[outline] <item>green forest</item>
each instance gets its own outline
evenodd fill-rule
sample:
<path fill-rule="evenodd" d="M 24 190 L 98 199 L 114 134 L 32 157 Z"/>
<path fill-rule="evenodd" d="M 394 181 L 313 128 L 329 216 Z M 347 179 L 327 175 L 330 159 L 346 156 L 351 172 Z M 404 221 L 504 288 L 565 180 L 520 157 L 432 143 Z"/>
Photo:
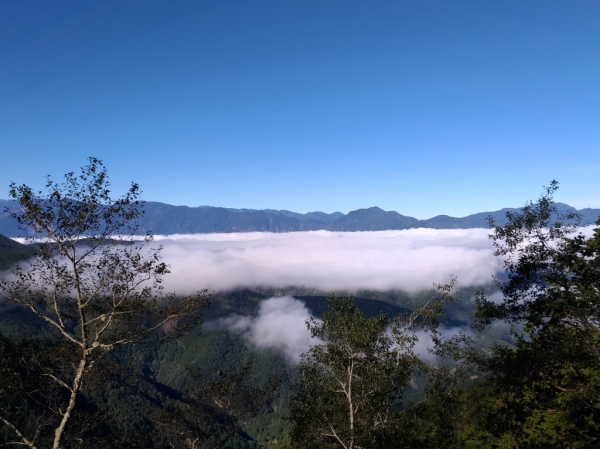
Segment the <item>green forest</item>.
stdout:
<path fill-rule="evenodd" d="M 151 235 L 135 239 L 144 209 L 136 183 L 121 198 L 112 199 L 107 174 L 100 160 L 92 158 L 79 174 L 68 173 L 61 182 L 48 181 L 45 194 L 24 185 L 11 184 L 10 195 L 21 207 L 10 214 L 34 239 L 28 246 L 0 237 L 0 268 L 6 273 L 0 284 L 0 446 L 39 448 L 325 448 L 600 448 L 600 218 L 592 232 L 582 228 L 577 213 L 559 213 L 552 198 L 559 184 L 553 181 L 538 200 L 508 214 L 500 225 L 490 218 L 490 237 L 496 256 L 503 260 L 505 273 L 483 289 L 457 289 L 453 278 L 429 291 L 411 295 L 400 292 L 363 292 L 355 298 L 342 294 L 309 294 L 291 289 L 288 293 L 305 302 L 314 315 L 305 323 L 316 343 L 293 364 L 277 351 L 252 349 L 240 335 L 205 324 L 232 314 L 255 316 L 261 302 L 275 293 L 267 290 L 200 291 L 185 298 L 163 291 L 162 280 L 170 271 Z M 426 335 L 432 342 L 428 354 L 417 351 L 418 338 Z M 446 334 L 442 329 L 467 325 L 471 331 Z M 500 291 L 501 301 L 489 298 Z"/>

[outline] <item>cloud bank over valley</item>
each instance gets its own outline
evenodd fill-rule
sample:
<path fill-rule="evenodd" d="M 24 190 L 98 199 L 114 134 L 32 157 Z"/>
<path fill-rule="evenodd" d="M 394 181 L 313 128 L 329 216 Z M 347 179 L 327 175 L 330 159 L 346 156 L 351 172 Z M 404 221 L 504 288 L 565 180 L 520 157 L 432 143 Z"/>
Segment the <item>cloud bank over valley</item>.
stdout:
<path fill-rule="evenodd" d="M 264 287 L 281 288 L 289 286 L 312 288 L 322 291 L 390 290 L 397 289 L 411 293 L 431 288 L 433 283 L 447 283 L 452 275 L 457 276 L 457 287 L 489 284 L 493 275 L 502 269 L 501 261 L 494 257 L 488 229 L 464 229 L 454 230 L 412 229 L 403 231 L 347 232 L 315 231 L 291 233 L 241 233 L 156 236 L 156 240 L 164 247 L 162 254 L 164 261 L 170 264 L 172 273 L 165 278 L 165 288 L 178 294 L 188 294 L 201 289 L 223 291 L 243 287 Z"/>

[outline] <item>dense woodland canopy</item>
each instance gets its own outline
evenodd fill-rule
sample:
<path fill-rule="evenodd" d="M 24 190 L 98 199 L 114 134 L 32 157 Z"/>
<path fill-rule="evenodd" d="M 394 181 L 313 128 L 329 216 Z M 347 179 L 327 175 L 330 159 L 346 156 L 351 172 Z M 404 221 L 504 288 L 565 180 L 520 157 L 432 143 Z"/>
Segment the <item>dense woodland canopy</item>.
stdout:
<path fill-rule="evenodd" d="M 34 448 L 112 447 L 117 448 L 252 448 L 256 447 L 337 448 L 591 448 L 600 446 L 600 219 L 592 233 L 581 234 L 577 213 L 560 214 L 551 198 L 558 186 L 554 181 L 538 200 L 519 211 L 510 211 L 500 226 L 491 220 L 491 238 L 498 257 L 505 261 L 506 275 L 495 280 L 495 286 L 479 291 L 453 289 L 452 282 L 418 296 L 382 295 L 387 302 L 366 298 L 312 296 L 304 298 L 316 315 L 306 323 L 312 335 L 320 340 L 293 365 L 277 352 L 249 348 L 240 336 L 219 328 L 203 329 L 199 322 L 233 314 L 252 315 L 269 292 L 241 290 L 210 295 L 204 292 L 185 298 L 168 295 L 161 288 L 161 280 L 169 271 L 150 235 L 142 241 L 131 238 L 144 211 L 136 184 L 120 199 L 111 199 L 107 174 L 101 162 L 92 158 L 79 175 L 67 174 L 62 184 L 49 180 L 45 194 L 13 183 L 10 194 L 22 207 L 13 216 L 23 226 L 48 238 L 25 246 L 0 238 L 1 268 L 13 267 L 1 283 L 0 324 L 0 445 L 19 445 Z M 437 325 L 453 320 L 455 311 L 471 310 L 475 333 L 445 338 Z M 418 334 L 434 340 L 434 353 L 425 358 L 414 349 Z M 501 301 L 489 301 L 489 294 L 497 290 L 503 294 Z"/>

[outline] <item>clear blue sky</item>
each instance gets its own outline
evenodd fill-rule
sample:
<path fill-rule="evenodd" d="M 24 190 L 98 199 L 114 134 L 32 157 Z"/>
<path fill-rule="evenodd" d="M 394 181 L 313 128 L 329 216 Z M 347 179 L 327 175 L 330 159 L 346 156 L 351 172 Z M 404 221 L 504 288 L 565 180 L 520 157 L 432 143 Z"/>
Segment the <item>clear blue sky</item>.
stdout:
<path fill-rule="evenodd" d="M 123 191 L 132 179 L 142 185 L 145 199 L 174 204 L 342 212 L 375 205 L 421 219 L 442 213 L 457 216 L 519 204 L 536 197 L 552 178 L 561 181 L 558 199 L 580 207 L 600 207 L 600 1 L 478 1 L 309 1 L 276 0 L 160 1 L 18 1 L 0 2 L 0 198 L 7 198 L 9 181 L 40 186 L 46 173 L 58 177 L 83 165 L 88 155 L 104 160 L 116 192 Z"/>

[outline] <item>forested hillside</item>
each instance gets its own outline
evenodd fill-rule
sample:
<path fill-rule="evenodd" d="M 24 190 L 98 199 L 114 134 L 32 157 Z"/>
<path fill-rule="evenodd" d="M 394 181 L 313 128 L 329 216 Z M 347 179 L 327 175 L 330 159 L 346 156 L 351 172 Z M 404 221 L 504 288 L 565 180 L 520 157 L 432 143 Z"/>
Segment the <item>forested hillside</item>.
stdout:
<path fill-rule="evenodd" d="M 291 384 L 297 376 L 292 365 L 277 350 L 255 349 L 240 336 L 223 328 L 195 328 L 174 340 L 141 344 L 113 353 L 103 364 L 103 373 L 85 393 L 85 409 L 72 425 L 84 429 L 89 419 L 98 420 L 97 425 L 88 431 L 81 431 L 87 440 L 113 447 L 168 447 L 169 434 L 156 421 L 177 423 L 183 427 L 210 432 L 229 441 L 224 447 L 240 448 L 267 447 L 282 447 L 289 443 L 289 397 Z M 15 351 L 47 351 L 51 354 L 61 338 L 37 317 L 22 307 L 12 306 L 0 311 L 0 349 L 5 361 L 16 356 Z M 234 314 L 255 316 L 260 302 L 269 296 L 246 290 L 215 296 L 211 306 L 203 312 L 204 322 L 210 322 Z M 232 404 L 232 410 L 245 419 L 239 430 L 235 424 L 217 429 L 223 416 L 208 403 L 191 403 L 184 400 L 185 395 L 191 395 L 195 389 L 214 396 L 235 388 L 231 395 L 237 402 Z M 391 316 L 406 310 L 393 305 L 374 300 L 356 298 L 356 301 L 367 316 L 374 316 L 383 310 Z M 323 296 L 300 297 L 319 318 L 327 308 L 327 298 Z M 204 414 L 203 421 L 192 425 L 179 415 L 179 411 Z M 50 428 L 41 430 L 39 441 L 41 448 L 50 443 Z M 0 409 L 7 410 L 16 396 L 5 395 L 0 401 Z M 26 403 L 24 411 L 34 419 L 33 403 Z M 0 433 L 0 442 L 10 441 L 10 432 Z M 219 447 L 211 440 L 196 447 Z M 258 396 L 255 404 L 249 404 L 253 390 Z M 26 427 L 35 425 L 32 420 Z M 164 406 L 172 407 L 166 412 Z"/>
<path fill-rule="evenodd" d="M 33 254 L 35 248 L 31 245 L 24 245 L 2 235 L 0 235 L 0 270 L 6 270 L 16 263 L 29 257 Z"/>

